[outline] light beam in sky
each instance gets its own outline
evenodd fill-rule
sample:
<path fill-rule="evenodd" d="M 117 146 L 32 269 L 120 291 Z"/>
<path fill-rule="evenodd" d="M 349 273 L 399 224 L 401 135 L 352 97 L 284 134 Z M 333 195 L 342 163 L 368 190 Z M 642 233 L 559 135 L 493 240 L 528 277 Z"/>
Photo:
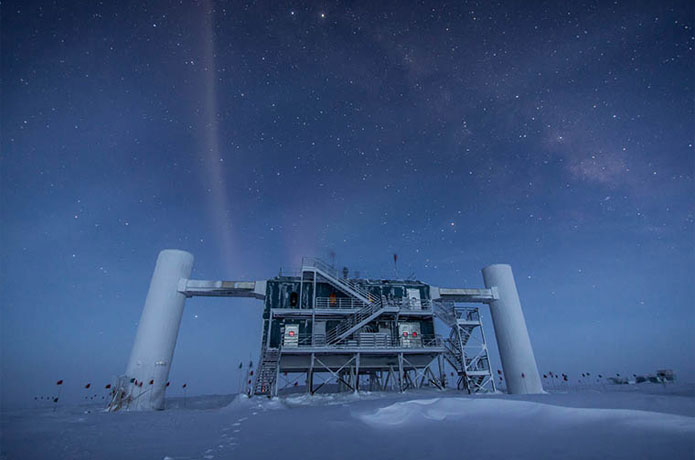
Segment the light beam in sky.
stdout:
<path fill-rule="evenodd" d="M 208 0 L 205 4 L 202 21 L 203 27 L 203 67 L 204 103 L 203 107 L 204 133 L 204 157 L 205 179 L 210 196 L 208 205 L 217 243 L 221 251 L 227 276 L 231 276 L 235 267 L 233 261 L 238 258 L 237 249 L 235 242 L 235 231 L 230 201 L 223 168 L 223 159 L 221 155 L 217 97 L 217 77 L 216 66 L 214 6 L 212 1 Z"/>

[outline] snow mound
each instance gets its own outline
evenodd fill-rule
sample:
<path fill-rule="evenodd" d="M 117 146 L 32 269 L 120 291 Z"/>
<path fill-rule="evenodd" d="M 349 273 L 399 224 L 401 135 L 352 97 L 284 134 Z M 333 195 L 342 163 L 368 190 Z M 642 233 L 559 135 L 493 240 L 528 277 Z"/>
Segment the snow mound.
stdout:
<path fill-rule="evenodd" d="M 285 408 L 282 402 L 277 397 L 271 399 L 259 397 L 250 398 L 245 394 L 239 394 L 226 406 L 222 408 L 223 411 L 227 411 L 250 410 L 250 409 L 264 411 L 281 409 Z"/>
<path fill-rule="evenodd" d="M 540 420 L 555 427 L 587 424 L 599 422 L 660 431 L 666 431 L 695 436 L 695 418 L 686 416 L 636 410 L 620 409 L 576 408 L 555 406 L 535 402 L 495 399 L 447 398 L 434 398 L 398 402 L 379 409 L 372 413 L 358 414 L 356 418 L 373 427 L 382 428 L 467 419 L 480 422 L 486 420 L 504 417 L 507 421 L 522 424 L 536 424 Z"/>
<path fill-rule="evenodd" d="M 285 397 L 284 401 L 289 407 L 304 406 L 316 406 L 339 405 L 343 405 L 365 400 L 382 398 L 382 394 L 374 394 L 370 392 L 354 392 L 350 393 L 340 393 L 318 394 L 311 395 L 305 393 L 300 395 Z"/>

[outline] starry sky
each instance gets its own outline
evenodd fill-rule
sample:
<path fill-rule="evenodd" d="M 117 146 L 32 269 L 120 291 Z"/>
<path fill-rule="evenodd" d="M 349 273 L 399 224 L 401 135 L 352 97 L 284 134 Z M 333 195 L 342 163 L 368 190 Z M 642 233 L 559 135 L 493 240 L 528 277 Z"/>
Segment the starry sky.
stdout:
<path fill-rule="evenodd" d="M 56 379 L 66 379 L 65 395 L 77 400 L 84 382 L 101 386 L 124 371 L 157 253 L 164 248 L 186 249 L 195 255 L 194 279 L 263 280 L 299 265 L 302 255 L 320 256 L 372 276 L 394 276 L 393 254 L 398 253 L 398 272 L 443 287 L 482 287 L 481 268 L 492 263 L 512 264 L 540 371 L 645 373 L 672 367 L 682 380 L 694 381 L 695 207 L 693 139 L 694 13 L 688 1 L 542 2 L 209 2 L 64 2 L 6 1 L 2 3 L 1 205 L 2 347 L 2 403 L 21 403 L 53 391 Z M 255 300 L 193 298 L 187 301 L 171 375 L 175 396 L 185 381 L 193 394 L 236 392 L 239 361 L 255 360 L 259 349 L 261 303 Z M 484 308 L 487 336 L 494 343 L 489 312 Z M 493 369 L 500 365 L 492 343 Z"/>

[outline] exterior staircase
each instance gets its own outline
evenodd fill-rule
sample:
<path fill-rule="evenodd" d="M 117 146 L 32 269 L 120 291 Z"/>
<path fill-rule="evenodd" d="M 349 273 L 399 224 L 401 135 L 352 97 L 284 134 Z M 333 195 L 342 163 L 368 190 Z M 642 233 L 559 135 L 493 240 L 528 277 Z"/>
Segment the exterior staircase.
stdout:
<path fill-rule="evenodd" d="M 465 374 L 465 356 L 463 352 L 456 339 L 450 337 L 450 338 L 442 340 L 442 344 L 446 350 L 444 354 L 445 359 L 453 366 L 459 376 Z"/>
<path fill-rule="evenodd" d="M 434 309 L 435 316 L 444 322 L 447 326 L 451 328 L 449 338 L 442 340 L 442 344 L 446 350 L 444 356 L 447 361 L 452 365 L 459 375 L 464 375 L 466 367 L 464 349 L 467 344 L 471 334 L 471 331 L 459 328 L 459 321 L 458 316 L 453 304 L 449 304 L 440 302 L 434 302 Z"/>
<path fill-rule="evenodd" d="M 348 337 L 383 313 L 387 309 L 381 301 L 380 303 L 369 304 L 364 307 L 354 314 L 350 315 L 341 322 L 333 329 L 327 332 L 326 337 L 326 344 L 331 345 L 335 344 Z"/>
<path fill-rule="evenodd" d="M 483 341 L 480 347 L 471 346 L 467 349 L 475 328 L 483 327 L 476 309 L 457 308 L 453 303 L 433 302 L 434 315 L 451 328 L 449 338 L 442 340 L 442 344 L 445 349 L 444 357 L 456 371 L 459 377 L 459 386 L 471 392 L 487 391 L 486 385 L 491 386 L 493 392 L 495 390 L 494 381 L 490 368 L 486 346 L 484 342 L 484 334 L 482 337 Z"/>
<path fill-rule="evenodd" d="M 376 303 L 381 304 L 381 299 L 377 296 L 373 295 L 361 286 L 353 281 L 342 277 L 335 268 L 317 258 L 304 257 L 302 261 L 302 271 L 312 271 L 317 273 L 329 281 L 330 283 L 343 292 L 358 299 L 367 304 Z"/>
<path fill-rule="evenodd" d="M 277 376 L 277 367 L 279 362 L 280 350 L 276 348 L 265 348 L 263 351 L 263 355 L 258 365 L 253 391 L 253 395 L 265 395 L 272 396 L 272 392 L 271 390 L 276 383 L 275 381 Z"/>
<path fill-rule="evenodd" d="M 357 331 L 383 313 L 387 307 L 386 302 L 379 297 L 369 292 L 361 286 L 353 281 L 340 276 L 337 270 L 319 259 L 313 258 L 304 258 L 302 262 L 302 272 L 310 271 L 321 276 L 334 286 L 346 294 L 358 299 L 366 305 L 354 314 L 348 316 L 333 329 L 327 332 L 326 337 L 326 345 L 334 345 Z"/>
<path fill-rule="evenodd" d="M 433 310 L 436 317 L 442 321 L 448 326 L 452 328 L 456 327 L 456 314 L 454 306 L 450 303 L 438 302 L 433 302 Z"/>

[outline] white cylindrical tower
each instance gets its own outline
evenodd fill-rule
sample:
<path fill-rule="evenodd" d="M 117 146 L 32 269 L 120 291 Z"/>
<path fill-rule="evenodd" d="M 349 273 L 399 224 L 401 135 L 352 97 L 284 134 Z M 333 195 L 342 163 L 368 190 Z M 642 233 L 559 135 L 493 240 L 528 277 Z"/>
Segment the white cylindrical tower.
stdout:
<path fill-rule="evenodd" d="M 168 249 L 161 251 L 158 257 L 138 327 L 125 376 L 132 381 L 128 384 L 131 401 L 128 405 L 129 409 L 139 410 L 164 409 L 164 396 L 171 363 L 176 343 L 186 296 L 178 291 L 180 279 L 189 279 L 192 269 L 194 256 L 186 251 Z"/>
<path fill-rule="evenodd" d="M 497 264 L 486 267 L 482 270 L 485 286 L 489 288 L 496 288 L 499 298 L 489 303 L 505 379 L 507 383 L 507 389 L 510 394 L 525 394 L 542 393 L 543 389 L 529 337 L 511 267 L 505 264 Z"/>

